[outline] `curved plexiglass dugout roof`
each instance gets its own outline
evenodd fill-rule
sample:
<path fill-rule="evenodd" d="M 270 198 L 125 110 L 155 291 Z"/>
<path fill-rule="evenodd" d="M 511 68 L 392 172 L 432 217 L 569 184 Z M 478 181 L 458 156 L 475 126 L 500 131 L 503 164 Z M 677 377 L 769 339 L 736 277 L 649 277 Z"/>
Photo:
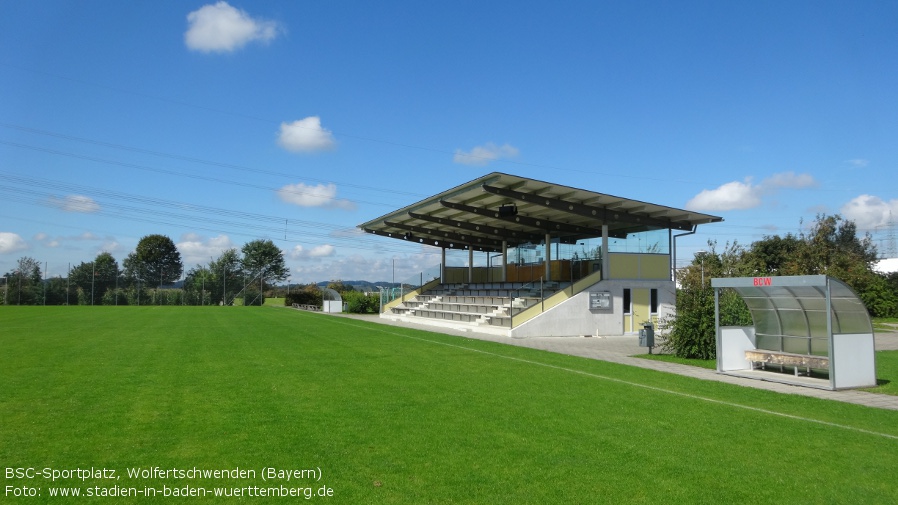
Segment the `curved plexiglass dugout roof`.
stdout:
<path fill-rule="evenodd" d="M 788 276 L 725 278 L 712 279 L 712 288 L 733 288 L 743 299 L 750 310 L 757 334 L 800 337 L 829 340 L 832 334 L 868 334 L 873 332 L 871 320 L 864 305 L 851 288 L 839 280 L 824 275 Z M 827 318 L 827 306 L 832 317 Z"/>

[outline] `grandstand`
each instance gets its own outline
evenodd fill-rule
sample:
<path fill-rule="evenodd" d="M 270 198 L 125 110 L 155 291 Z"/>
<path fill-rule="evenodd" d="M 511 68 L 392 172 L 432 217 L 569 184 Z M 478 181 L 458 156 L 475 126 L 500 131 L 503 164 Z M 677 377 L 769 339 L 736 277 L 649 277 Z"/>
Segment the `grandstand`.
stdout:
<path fill-rule="evenodd" d="M 696 232 L 698 225 L 723 221 L 718 217 L 497 172 L 452 188 L 358 226 L 367 233 L 441 248 L 442 260 L 438 278 L 384 302 L 381 317 L 517 337 L 535 336 L 622 335 L 632 333 L 674 311 L 675 293 L 673 270 L 676 259 L 676 237 Z M 589 239 L 601 239 L 601 245 L 592 255 L 560 257 L 559 244 L 579 244 Z M 446 267 L 446 250 L 467 250 L 467 267 Z M 498 264 L 475 268 L 475 251 L 500 258 Z"/>

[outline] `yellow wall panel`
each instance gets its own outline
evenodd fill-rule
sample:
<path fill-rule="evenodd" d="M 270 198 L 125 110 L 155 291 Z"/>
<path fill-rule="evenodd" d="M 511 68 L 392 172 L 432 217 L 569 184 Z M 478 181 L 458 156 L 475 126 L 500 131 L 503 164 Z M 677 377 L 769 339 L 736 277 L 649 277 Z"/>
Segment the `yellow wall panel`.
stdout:
<path fill-rule="evenodd" d="M 614 279 L 635 279 L 639 278 L 639 254 L 616 253 L 609 256 L 610 268 L 610 277 Z"/>
<path fill-rule="evenodd" d="M 658 254 L 645 254 L 640 257 L 640 269 L 640 279 L 650 279 L 665 280 L 670 279 L 670 256 Z"/>

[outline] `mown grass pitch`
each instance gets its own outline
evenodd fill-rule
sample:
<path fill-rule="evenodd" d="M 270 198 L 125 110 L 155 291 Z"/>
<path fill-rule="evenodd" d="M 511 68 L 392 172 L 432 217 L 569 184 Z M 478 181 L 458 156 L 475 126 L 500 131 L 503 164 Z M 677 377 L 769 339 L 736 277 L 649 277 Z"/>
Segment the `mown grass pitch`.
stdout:
<path fill-rule="evenodd" d="M 157 497 L 77 498 L 49 497 L 50 488 L 132 489 L 294 488 L 333 489 L 333 496 L 312 498 L 324 503 L 750 503 L 897 503 L 898 494 L 892 470 L 898 465 L 898 413 L 744 388 L 534 350 L 323 315 L 269 307 L 0 307 L 0 458 L 4 489 L 40 488 L 39 498 L 0 495 L 0 503 L 231 503 L 238 498 L 171 498 Z M 126 469 L 240 469 L 256 471 L 253 478 L 181 478 L 171 472 L 155 477 L 128 477 Z M 119 479 L 19 477 L 14 469 L 92 469 L 114 469 Z M 262 468 L 320 471 L 320 480 L 301 473 L 294 479 L 262 479 Z M 243 497 L 247 503 L 285 503 L 286 497 Z"/>

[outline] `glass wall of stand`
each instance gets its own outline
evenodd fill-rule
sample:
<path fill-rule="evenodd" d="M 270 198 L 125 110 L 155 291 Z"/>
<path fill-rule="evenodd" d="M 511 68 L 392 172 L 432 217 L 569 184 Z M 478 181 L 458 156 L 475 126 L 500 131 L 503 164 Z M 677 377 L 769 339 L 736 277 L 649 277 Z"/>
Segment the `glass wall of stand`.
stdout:
<path fill-rule="evenodd" d="M 845 283 L 824 275 L 718 278 L 710 280 L 715 294 L 715 326 L 717 334 L 717 370 L 722 373 L 824 389 L 840 389 L 876 386 L 874 338 L 871 319 L 863 303 Z M 751 314 L 753 327 L 720 326 L 720 289 L 732 289 L 742 298 Z"/>
<path fill-rule="evenodd" d="M 399 299 L 433 281 L 440 278 L 441 268 L 441 264 L 436 264 L 418 271 L 386 286 L 377 286 L 380 292 L 381 303 L 381 307 L 396 299 Z"/>

